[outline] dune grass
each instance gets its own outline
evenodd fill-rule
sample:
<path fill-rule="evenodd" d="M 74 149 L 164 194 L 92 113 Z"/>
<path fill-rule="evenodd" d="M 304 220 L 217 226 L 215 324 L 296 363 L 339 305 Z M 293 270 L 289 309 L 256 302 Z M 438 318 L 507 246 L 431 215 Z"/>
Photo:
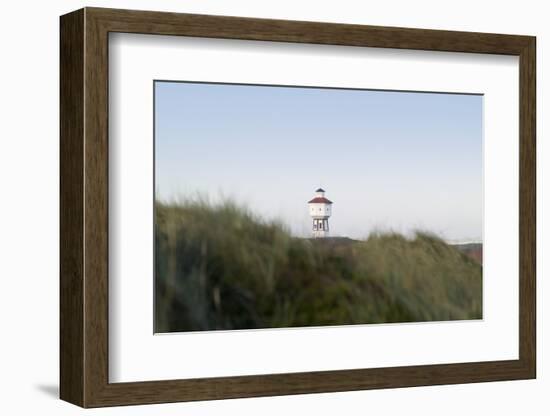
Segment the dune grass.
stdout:
<path fill-rule="evenodd" d="M 399 234 L 372 234 L 367 240 L 359 241 L 342 238 L 310 239 L 293 237 L 282 223 L 264 221 L 231 201 L 212 205 L 202 199 L 169 204 L 156 202 L 155 210 L 155 332 L 161 332 L 357 324 L 476 319 L 482 318 L 482 270 L 479 264 L 437 237 L 419 232 L 410 240 Z"/>

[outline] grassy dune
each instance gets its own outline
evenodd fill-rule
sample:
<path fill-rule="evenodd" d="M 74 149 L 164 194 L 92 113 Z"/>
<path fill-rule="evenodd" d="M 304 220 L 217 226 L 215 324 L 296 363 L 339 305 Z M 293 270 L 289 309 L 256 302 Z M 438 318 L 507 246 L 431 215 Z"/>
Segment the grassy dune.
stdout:
<path fill-rule="evenodd" d="M 282 224 L 260 220 L 245 209 L 230 202 L 214 206 L 202 201 L 190 201 L 177 204 L 156 203 L 155 252 L 155 332 L 332 325 L 470 319 L 480 319 L 482 314 L 482 270 L 479 264 L 460 251 L 431 235 L 419 233 L 411 240 L 397 234 L 376 234 L 364 241 L 336 238 L 314 240 L 292 237 Z"/>

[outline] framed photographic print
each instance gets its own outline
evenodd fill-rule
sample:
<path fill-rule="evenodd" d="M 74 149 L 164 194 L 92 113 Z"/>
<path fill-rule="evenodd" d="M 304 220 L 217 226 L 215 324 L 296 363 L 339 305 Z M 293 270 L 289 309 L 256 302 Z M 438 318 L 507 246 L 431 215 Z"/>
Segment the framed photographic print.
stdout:
<path fill-rule="evenodd" d="M 535 296 L 535 37 L 92 8 L 84 8 L 61 17 L 61 398 L 83 407 L 93 407 L 536 378 Z"/>

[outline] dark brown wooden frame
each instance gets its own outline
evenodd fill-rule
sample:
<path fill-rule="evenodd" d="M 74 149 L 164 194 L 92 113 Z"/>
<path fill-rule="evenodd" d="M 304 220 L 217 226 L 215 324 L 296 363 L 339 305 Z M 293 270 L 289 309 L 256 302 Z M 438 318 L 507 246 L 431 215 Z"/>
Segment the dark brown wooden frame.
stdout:
<path fill-rule="evenodd" d="M 535 114 L 536 98 L 535 82 L 536 44 L 534 37 L 523 36 L 307 22 L 92 8 L 84 8 L 61 17 L 60 67 L 61 73 L 60 110 L 61 149 L 60 336 L 60 395 L 63 400 L 85 407 L 91 407 L 340 391 L 536 378 L 535 256 L 536 242 Z M 520 336 L 518 360 L 280 374 L 126 383 L 109 383 L 108 374 L 108 38 L 109 32 L 117 32 L 357 46 L 512 55 L 519 56 L 520 74 L 520 141 L 520 207 L 519 332 Z"/>

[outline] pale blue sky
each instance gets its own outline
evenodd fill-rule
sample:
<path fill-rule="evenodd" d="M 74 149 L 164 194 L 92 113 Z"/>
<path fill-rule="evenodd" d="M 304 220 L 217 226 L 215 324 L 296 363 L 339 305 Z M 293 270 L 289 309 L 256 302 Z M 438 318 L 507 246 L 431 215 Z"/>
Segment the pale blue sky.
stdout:
<path fill-rule="evenodd" d="M 449 240 L 480 240 L 482 235 L 482 96 L 447 94 L 215 84 L 155 82 L 155 129 L 156 195 L 161 201 L 198 195 L 208 195 L 214 201 L 222 197 L 231 197 L 265 218 L 278 218 L 285 222 L 296 235 L 308 236 L 312 227 L 306 205 L 317 187 L 322 186 L 334 204 L 330 222 L 332 235 L 364 238 L 373 230 L 409 233 L 416 228 L 433 232 Z"/>

